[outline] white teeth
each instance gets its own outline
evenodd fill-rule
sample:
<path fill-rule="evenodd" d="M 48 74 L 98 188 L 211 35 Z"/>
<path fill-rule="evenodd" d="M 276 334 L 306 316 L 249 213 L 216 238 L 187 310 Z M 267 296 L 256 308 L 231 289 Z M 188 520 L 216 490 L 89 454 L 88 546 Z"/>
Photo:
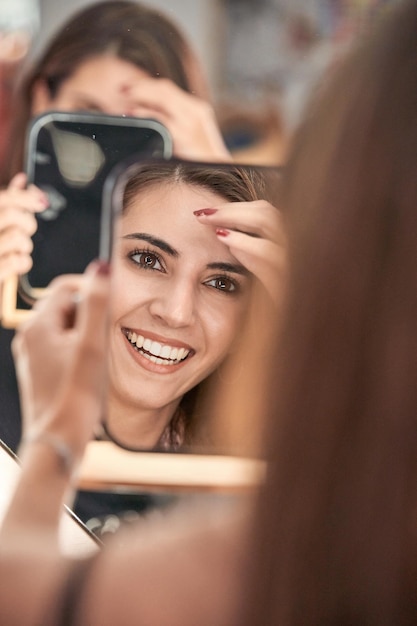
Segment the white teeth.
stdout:
<path fill-rule="evenodd" d="M 150 348 L 147 350 L 155 356 L 158 357 L 159 355 L 164 356 L 166 356 L 160 352 L 162 348 L 162 353 L 164 349 L 163 349 L 161 344 L 153 341 Z"/>
<path fill-rule="evenodd" d="M 141 354 L 154 363 L 168 365 L 174 365 L 185 359 L 188 355 L 190 351 L 184 348 L 172 347 L 166 344 L 162 344 L 139 335 L 132 331 L 128 331 L 126 335 L 129 341 L 140 350 Z"/>
<path fill-rule="evenodd" d="M 170 365 L 174 365 L 177 363 L 174 361 L 167 361 L 162 359 L 143 352 L 140 353 L 145 357 L 145 358 L 154 363 L 159 364 Z"/>
<path fill-rule="evenodd" d="M 160 353 L 160 355 L 162 358 L 166 358 L 166 359 L 171 357 L 171 347 L 168 345 L 164 345 Z"/>

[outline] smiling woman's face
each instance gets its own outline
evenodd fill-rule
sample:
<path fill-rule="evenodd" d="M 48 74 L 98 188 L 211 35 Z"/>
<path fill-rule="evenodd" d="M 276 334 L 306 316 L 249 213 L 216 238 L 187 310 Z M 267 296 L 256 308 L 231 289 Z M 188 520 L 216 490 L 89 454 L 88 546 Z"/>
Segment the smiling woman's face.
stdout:
<path fill-rule="evenodd" d="M 165 182 L 157 186 L 148 187 L 139 193 L 121 218 L 114 254 L 113 284 L 114 288 L 110 348 L 110 404 L 129 406 L 144 410 L 164 411 L 169 420 L 181 397 L 210 374 L 223 360 L 229 351 L 247 302 L 250 280 L 248 273 L 235 259 L 225 244 L 218 240 L 212 227 L 200 224 L 193 214 L 194 210 L 226 203 L 224 198 L 203 188 L 182 183 Z"/>

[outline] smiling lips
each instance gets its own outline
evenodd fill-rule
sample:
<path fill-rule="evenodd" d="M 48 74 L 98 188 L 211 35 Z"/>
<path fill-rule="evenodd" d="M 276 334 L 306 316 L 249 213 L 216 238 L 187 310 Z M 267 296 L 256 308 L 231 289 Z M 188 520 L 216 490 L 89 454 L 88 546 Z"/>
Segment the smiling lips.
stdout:
<path fill-rule="evenodd" d="M 185 360 L 191 351 L 190 349 L 175 347 L 157 342 L 143 336 L 127 329 L 125 335 L 133 347 L 134 346 L 145 358 L 154 363 L 160 365 L 176 365 Z"/>

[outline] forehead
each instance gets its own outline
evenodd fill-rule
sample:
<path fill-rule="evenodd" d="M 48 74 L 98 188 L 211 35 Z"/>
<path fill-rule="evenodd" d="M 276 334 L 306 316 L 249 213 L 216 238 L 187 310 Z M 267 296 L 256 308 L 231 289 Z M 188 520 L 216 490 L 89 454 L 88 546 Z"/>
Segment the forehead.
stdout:
<path fill-rule="evenodd" d="M 115 85 L 134 82 L 148 76 L 147 72 L 136 66 L 130 62 L 119 58 L 111 54 L 102 54 L 88 58 L 79 65 L 76 68 L 67 81 L 68 85 L 72 84 L 84 87 L 90 89 L 92 85 L 97 89 L 97 82 L 98 78 L 101 85 L 106 84 L 113 84 Z"/>
<path fill-rule="evenodd" d="M 220 195 L 200 187 L 184 183 L 170 182 L 165 182 L 160 184 L 151 186 L 139 192 L 121 219 L 121 236 L 131 232 L 145 232 L 162 238 L 173 245 L 180 251 L 185 251 L 191 247 L 205 246 L 211 248 L 214 253 L 221 253 L 222 257 L 233 258 L 224 244 L 218 240 L 213 227 L 201 224 L 192 213 L 198 209 L 222 205 L 227 201 Z"/>

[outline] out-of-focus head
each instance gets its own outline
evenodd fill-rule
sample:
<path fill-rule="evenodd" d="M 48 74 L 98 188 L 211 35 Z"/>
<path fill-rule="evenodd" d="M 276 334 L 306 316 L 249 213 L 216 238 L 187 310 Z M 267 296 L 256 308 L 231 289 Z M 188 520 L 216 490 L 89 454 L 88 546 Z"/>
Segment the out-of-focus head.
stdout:
<path fill-rule="evenodd" d="M 312 320 L 312 303 L 321 317 L 326 309 L 335 323 L 334 308 L 336 302 L 348 321 L 370 315 L 369 325 L 377 330 L 370 320 L 386 309 L 388 326 L 395 302 L 400 306 L 413 301 L 415 273 L 417 262 L 417 162 L 415 157 L 417 142 L 417 10 L 414 2 L 402 2 L 393 13 L 396 19 L 383 21 L 331 77 L 319 94 L 318 102 L 312 102 L 309 115 L 295 142 L 284 180 L 282 201 L 290 216 L 289 227 L 292 234 L 292 277 L 305 283 L 303 298 L 306 319 Z M 346 348 L 353 347 L 348 339 Z"/>
<path fill-rule="evenodd" d="M 88 59 L 103 55 L 114 57 L 132 64 L 153 77 L 169 78 L 184 90 L 193 91 L 187 71 L 187 58 L 190 53 L 189 47 L 179 28 L 167 17 L 158 11 L 129 0 L 116 0 L 107 2 L 99 2 L 77 13 L 60 29 L 39 59 L 28 81 L 29 90 L 40 79 L 46 82 L 51 96 L 56 95 L 63 81 L 70 77 L 79 66 Z M 97 76 L 98 88 L 100 84 L 100 76 Z"/>
<path fill-rule="evenodd" d="M 276 356 L 274 380 L 270 381 L 268 450 L 271 461 L 270 479 L 259 522 L 258 550 L 248 587 L 248 601 L 243 623 L 321 624 L 326 623 L 406 624 L 415 610 L 414 592 L 417 430 L 416 425 L 417 399 L 417 277 L 417 2 L 408 0 L 388 10 L 384 18 L 324 85 L 294 143 L 285 176 L 282 201 L 288 217 L 289 259 L 289 300 L 286 326 Z"/>
<path fill-rule="evenodd" d="M 125 85 L 133 84 L 145 76 L 170 79 L 182 89 L 207 99 L 208 91 L 204 76 L 197 58 L 178 26 L 161 12 L 133 1 L 125 0 L 115 0 L 94 4 L 78 12 L 61 27 L 32 67 L 22 77 L 17 93 L 13 136 L 10 145 L 10 169 L 5 176 L 6 182 L 11 174 L 21 169 L 23 135 L 30 117 L 49 109 L 66 110 L 91 110 L 120 115 L 128 113 L 119 95 Z"/>

